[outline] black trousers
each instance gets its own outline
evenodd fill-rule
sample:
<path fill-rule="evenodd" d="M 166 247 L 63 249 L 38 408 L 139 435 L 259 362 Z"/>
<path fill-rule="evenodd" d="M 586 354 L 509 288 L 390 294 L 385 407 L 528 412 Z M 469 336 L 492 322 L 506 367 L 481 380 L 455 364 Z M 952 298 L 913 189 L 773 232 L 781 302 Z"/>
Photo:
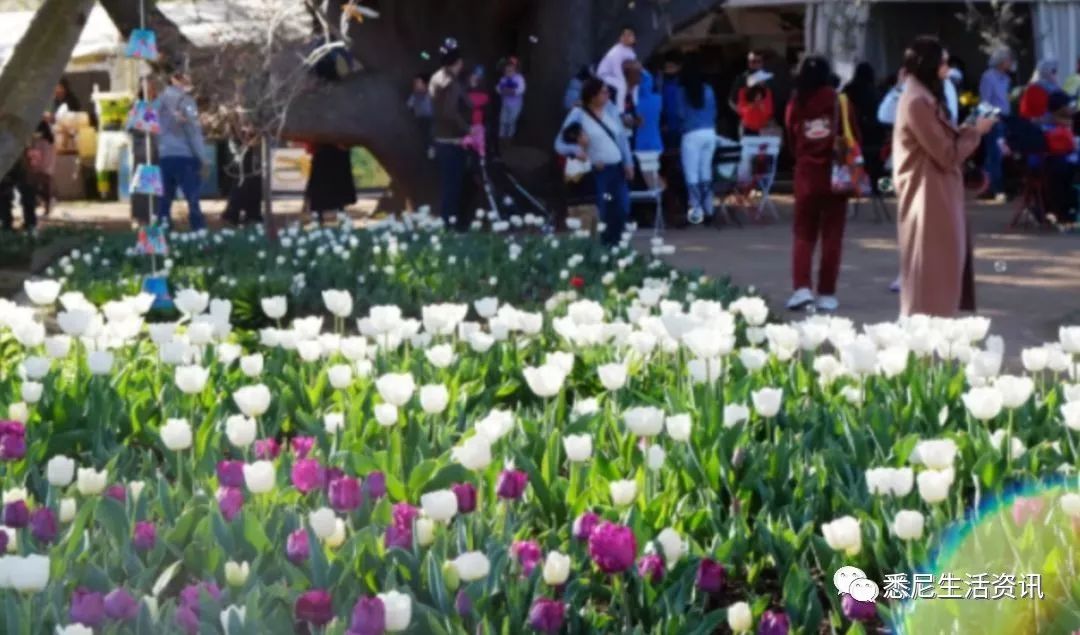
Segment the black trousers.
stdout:
<path fill-rule="evenodd" d="M 24 228 L 31 229 L 36 226 L 36 215 L 37 189 L 21 161 L 18 161 L 0 181 L 0 229 L 9 230 L 13 229 L 13 216 L 14 196 L 17 190 L 19 195 L 23 214 Z"/>
<path fill-rule="evenodd" d="M 225 210 L 223 216 L 226 221 L 233 224 L 243 223 L 253 223 L 262 221 L 261 207 L 262 203 L 262 176 L 250 175 L 245 177 L 243 181 L 235 184 L 229 193 Z M 241 213 L 243 213 L 243 219 L 241 222 Z"/>

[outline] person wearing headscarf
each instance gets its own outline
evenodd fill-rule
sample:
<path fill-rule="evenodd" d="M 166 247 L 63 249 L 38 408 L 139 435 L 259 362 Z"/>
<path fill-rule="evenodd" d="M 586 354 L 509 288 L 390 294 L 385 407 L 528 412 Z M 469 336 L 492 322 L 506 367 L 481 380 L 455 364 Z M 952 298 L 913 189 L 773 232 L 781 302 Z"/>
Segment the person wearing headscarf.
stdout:
<path fill-rule="evenodd" d="M 1024 118 L 1039 122 L 1047 118 L 1050 95 L 1059 90 L 1058 77 L 1058 61 L 1053 58 L 1045 58 L 1039 62 L 1030 82 L 1024 90 L 1019 103 L 1019 114 Z"/>

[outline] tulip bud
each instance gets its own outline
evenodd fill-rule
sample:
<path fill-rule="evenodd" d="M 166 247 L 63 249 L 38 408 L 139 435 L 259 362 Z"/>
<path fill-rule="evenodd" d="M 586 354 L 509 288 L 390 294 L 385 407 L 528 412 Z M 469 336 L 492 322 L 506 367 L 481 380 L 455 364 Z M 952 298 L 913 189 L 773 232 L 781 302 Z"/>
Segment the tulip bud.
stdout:
<path fill-rule="evenodd" d="M 451 592 L 456 591 L 460 585 L 460 578 L 456 568 L 453 563 L 453 561 L 448 561 L 443 564 L 442 573 L 447 589 Z"/>
<path fill-rule="evenodd" d="M 249 577 L 250 568 L 247 562 L 238 563 L 230 561 L 225 564 L 225 575 L 227 583 L 231 586 L 236 587 L 243 586 Z"/>

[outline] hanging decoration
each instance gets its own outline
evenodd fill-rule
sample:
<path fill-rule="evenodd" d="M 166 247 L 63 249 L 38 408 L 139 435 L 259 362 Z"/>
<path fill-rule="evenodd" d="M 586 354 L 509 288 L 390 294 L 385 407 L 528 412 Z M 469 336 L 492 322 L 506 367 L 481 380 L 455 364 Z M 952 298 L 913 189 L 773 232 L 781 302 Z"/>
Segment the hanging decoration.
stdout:
<path fill-rule="evenodd" d="M 130 189 L 130 194 L 144 194 L 159 197 L 163 195 L 163 182 L 160 167 L 153 164 L 142 164 L 137 167 Z"/>
<path fill-rule="evenodd" d="M 134 59 L 138 59 L 150 62 L 158 61 L 158 51 L 155 31 L 145 28 L 132 29 L 129 36 L 124 55 L 129 58 Z"/>
<path fill-rule="evenodd" d="M 126 126 L 129 131 L 140 132 L 146 134 L 158 134 L 160 130 L 159 118 L 153 104 L 141 98 L 134 103 L 128 113 Z"/>

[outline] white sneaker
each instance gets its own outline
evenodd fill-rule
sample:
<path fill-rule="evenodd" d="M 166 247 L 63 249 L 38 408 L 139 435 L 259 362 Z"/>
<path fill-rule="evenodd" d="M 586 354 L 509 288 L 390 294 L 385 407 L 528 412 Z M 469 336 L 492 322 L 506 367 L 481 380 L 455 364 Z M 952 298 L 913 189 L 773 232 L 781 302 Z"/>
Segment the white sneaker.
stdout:
<path fill-rule="evenodd" d="M 689 223 L 697 225 L 702 223 L 704 219 L 703 211 L 699 208 L 694 207 L 688 213 L 687 218 Z"/>
<path fill-rule="evenodd" d="M 814 295 L 810 289 L 805 287 L 796 290 L 787 302 L 785 307 L 789 310 L 798 310 L 806 307 L 814 302 Z"/>
<path fill-rule="evenodd" d="M 835 296 L 819 296 L 816 301 L 816 306 L 818 310 L 826 312 L 834 312 L 838 309 L 839 305 L 838 301 Z"/>

